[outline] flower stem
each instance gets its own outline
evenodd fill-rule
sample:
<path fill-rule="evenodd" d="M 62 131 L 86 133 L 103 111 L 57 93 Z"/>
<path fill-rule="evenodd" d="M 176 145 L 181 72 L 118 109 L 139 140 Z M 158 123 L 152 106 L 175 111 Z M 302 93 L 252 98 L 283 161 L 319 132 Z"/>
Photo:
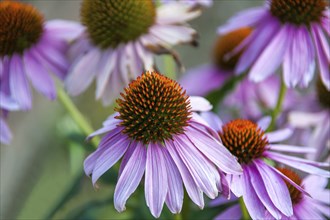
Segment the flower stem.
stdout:
<path fill-rule="evenodd" d="M 190 200 L 188 195 L 186 191 L 184 193 L 184 197 L 182 209 L 181 213 L 177 215 L 181 215 L 181 219 L 183 220 L 187 220 L 189 219 L 190 207 Z"/>
<path fill-rule="evenodd" d="M 251 218 L 248 212 L 246 207 L 242 196 L 239 198 L 239 203 L 241 208 L 243 220 L 251 220 Z"/>
<path fill-rule="evenodd" d="M 82 132 L 87 136 L 93 132 L 94 130 L 91 125 L 90 125 L 82 114 L 77 108 L 70 98 L 63 89 L 59 87 L 58 90 L 58 98 L 59 100 L 68 112 L 72 118 L 79 127 Z M 99 138 L 98 137 L 94 137 L 91 141 L 94 147 L 97 147 L 99 142 Z"/>
<path fill-rule="evenodd" d="M 280 113 L 282 109 L 282 105 L 284 100 L 287 89 L 285 84 L 283 80 L 281 80 L 281 84 L 279 93 L 277 102 L 275 107 L 273 111 L 272 110 L 271 118 L 271 122 L 266 131 L 269 131 L 267 132 L 274 130 L 275 128 L 277 118 Z"/>

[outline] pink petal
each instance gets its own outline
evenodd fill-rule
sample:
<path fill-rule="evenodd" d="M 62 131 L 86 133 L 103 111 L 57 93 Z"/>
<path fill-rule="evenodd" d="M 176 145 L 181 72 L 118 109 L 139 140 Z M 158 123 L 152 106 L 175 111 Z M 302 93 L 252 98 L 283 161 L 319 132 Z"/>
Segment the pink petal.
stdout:
<path fill-rule="evenodd" d="M 163 146 L 158 146 L 158 144 L 149 144 L 147 151 L 147 157 L 145 175 L 145 194 L 146 202 L 153 216 L 157 218 L 160 216 L 167 193 L 168 189 L 168 182 L 167 171 L 162 150 Z"/>
<path fill-rule="evenodd" d="M 127 163 L 119 178 L 115 189 L 114 198 L 114 205 L 117 211 L 121 212 L 126 209 L 125 205 L 127 200 L 131 194 L 135 191 L 140 182 L 142 177 L 145 170 L 146 162 L 146 146 L 140 143 L 138 143 L 131 157 Z"/>
<path fill-rule="evenodd" d="M 285 128 L 285 129 L 278 130 L 271 132 L 266 133 L 267 138 L 270 143 L 279 142 L 285 140 L 291 136 L 293 132 L 293 130 L 289 128 Z"/>
<path fill-rule="evenodd" d="M 198 96 L 190 96 L 189 98 L 191 108 L 192 106 L 192 111 L 210 111 L 212 108 L 213 107 L 208 100 L 202 97 Z"/>

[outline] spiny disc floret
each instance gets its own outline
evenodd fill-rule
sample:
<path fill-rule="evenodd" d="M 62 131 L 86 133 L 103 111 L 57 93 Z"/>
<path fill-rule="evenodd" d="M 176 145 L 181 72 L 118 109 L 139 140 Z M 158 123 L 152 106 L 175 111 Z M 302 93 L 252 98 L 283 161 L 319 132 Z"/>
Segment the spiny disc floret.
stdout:
<path fill-rule="evenodd" d="M 10 56 L 16 53 L 23 53 L 27 49 L 37 43 L 42 35 L 43 31 L 43 24 L 44 20 L 42 15 L 32 6 L 24 3 L 8 1 L 1 1 L 0 4 L 0 56 Z"/>
<path fill-rule="evenodd" d="M 150 26 L 154 23 L 156 12 L 154 4 L 152 0 L 84 0 L 81 9 L 81 19 L 83 24 L 87 27 L 87 31 L 93 43 L 101 48 L 105 49 L 110 47 L 115 48 L 121 43 L 125 43 L 136 39 L 143 34 L 147 33 Z"/>
<path fill-rule="evenodd" d="M 123 121 L 119 124 L 124 127 L 123 132 L 133 139 L 147 144 L 150 142 L 162 142 L 165 140 L 172 139 L 172 135 L 182 134 L 190 119 L 191 109 L 187 95 L 180 85 L 176 82 L 156 72 L 146 72 L 139 77 L 126 88 L 124 93 L 121 93 L 122 98 L 116 100 L 119 107 L 115 109 L 119 114 L 118 119 Z"/>
<path fill-rule="evenodd" d="M 284 179 L 289 191 L 292 203 L 295 204 L 299 203 L 301 201 L 302 197 L 303 196 L 301 191 L 300 191 L 286 180 Z M 299 176 L 298 174 L 291 170 L 286 168 L 276 168 L 295 183 L 300 186 L 301 186 L 302 182 L 302 180 Z"/>
<path fill-rule="evenodd" d="M 254 159 L 261 157 L 265 149 L 265 146 L 268 145 L 268 141 L 264 134 L 264 131 L 259 128 L 256 124 L 248 120 L 238 119 L 230 122 L 226 124 L 222 127 L 222 130 L 219 134 L 224 145 L 231 153 L 237 157 L 240 163 L 248 164 Z"/>
<path fill-rule="evenodd" d="M 326 0 L 271 0 L 270 10 L 272 14 L 280 19 L 284 23 L 288 22 L 294 24 L 299 25 L 303 24 L 308 25 L 312 22 L 319 22 L 323 15 L 322 14 L 325 9 L 327 5 Z"/>
<path fill-rule="evenodd" d="M 252 29 L 247 27 L 245 27 L 233 31 L 219 37 L 216 42 L 213 52 L 213 61 L 216 65 L 222 69 L 229 70 L 234 70 L 236 64 L 240 57 L 242 53 L 242 52 L 236 54 L 228 59 L 226 56 L 230 52 L 234 50 L 252 31 Z"/>

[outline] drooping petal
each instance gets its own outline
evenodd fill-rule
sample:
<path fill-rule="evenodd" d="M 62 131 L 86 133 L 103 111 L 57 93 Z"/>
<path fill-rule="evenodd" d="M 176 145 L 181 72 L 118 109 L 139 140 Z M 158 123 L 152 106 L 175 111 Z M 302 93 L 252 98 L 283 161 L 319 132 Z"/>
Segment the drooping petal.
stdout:
<path fill-rule="evenodd" d="M 0 136 L 0 142 L 4 144 L 10 144 L 12 137 L 11 131 L 10 130 L 5 120 L 1 117 L 0 118 L 0 131 L 1 129 Z"/>
<path fill-rule="evenodd" d="M 257 123 L 259 127 L 263 130 L 266 130 L 270 124 L 271 120 L 271 117 L 267 116 L 266 116 L 262 118 L 257 122 Z"/>
<path fill-rule="evenodd" d="M 291 25 L 285 24 L 280 30 L 273 38 L 272 40 L 263 51 L 252 67 L 250 71 L 249 78 L 250 79 L 256 82 L 260 82 L 266 78 L 270 75 L 274 73 L 281 63 L 283 59 L 285 53 L 288 47 L 291 43 L 292 37 L 292 29 Z"/>
<path fill-rule="evenodd" d="M 254 161 L 254 163 L 260 175 L 265 187 L 268 194 L 271 199 L 272 203 L 284 214 L 287 216 L 289 216 L 293 215 L 293 209 L 290 194 L 286 185 L 282 178 L 276 173 L 275 173 L 270 169 L 269 169 L 267 164 L 260 160 L 256 160 L 258 161 Z"/>
<path fill-rule="evenodd" d="M 51 100 L 54 100 L 56 97 L 56 90 L 55 85 L 48 72 L 46 68 L 37 61 L 33 55 L 29 51 L 25 54 L 23 59 L 26 73 L 34 87 L 34 88 L 47 97 Z"/>
<path fill-rule="evenodd" d="M 318 61 L 321 78 L 323 82 L 323 83 L 329 91 L 330 89 L 330 74 L 329 70 L 330 58 L 329 45 L 321 29 L 318 25 L 312 24 L 311 27 L 311 31 L 315 45 Z"/>
<path fill-rule="evenodd" d="M 262 203 L 255 192 L 250 181 L 251 179 L 248 169 L 244 169 L 244 173 L 242 176 L 243 185 L 242 183 L 243 195 L 243 200 L 249 213 L 253 220 L 254 219 L 263 219 L 265 215 L 265 209 Z"/>
<path fill-rule="evenodd" d="M 235 158 L 221 143 L 211 136 L 206 133 L 206 132 L 202 130 L 198 130 L 196 127 L 192 128 L 193 127 L 187 127 L 186 135 L 197 148 L 210 160 L 218 167 L 224 172 L 230 174 L 241 174 L 242 170 L 240 165 Z"/>
<path fill-rule="evenodd" d="M 158 146 L 158 144 L 149 144 L 147 151 L 147 157 L 145 173 L 145 194 L 146 202 L 153 216 L 157 218 L 160 216 L 165 200 L 168 190 L 168 182 L 167 171 L 164 159 L 163 153 L 162 146 Z"/>
<path fill-rule="evenodd" d="M 164 154 L 165 167 L 166 165 L 168 176 L 167 174 L 168 180 L 168 193 L 165 201 L 168 207 L 172 213 L 180 213 L 182 207 L 184 194 L 181 175 L 180 174 L 174 162 L 169 154 L 167 150 L 163 150 Z"/>
<path fill-rule="evenodd" d="M 214 130 L 220 132 L 218 131 L 222 131 L 223 122 L 221 120 L 215 113 L 211 112 L 204 112 L 200 113 L 201 117 L 207 122 L 209 126 L 213 128 Z"/>
<path fill-rule="evenodd" d="M 270 16 L 267 16 L 262 22 L 242 43 L 249 42 L 249 44 L 245 51 L 242 54 L 235 68 L 235 72 L 237 73 L 241 73 L 247 70 L 255 61 L 260 54 L 269 43 L 271 39 L 273 39 L 274 35 L 279 31 L 280 27 L 280 23 L 275 19 Z"/>
<path fill-rule="evenodd" d="M 227 179 L 230 185 L 230 188 L 233 193 L 236 197 L 239 197 L 243 195 L 243 187 L 242 189 L 244 182 L 242 181 L 244 181 L 242 176 L 244 175 L 244 170 L 242 175 L 227 175 Z"/>
<path fill-rule="evenodd" d="M 115 138 L 111 139 L 107 145 L 106 149 L 103 152 L 98 158 L 94 166 L 92 173 L 92 181 L 94 185 L 100 176 L 102 175 L 114 165 L 123 155 L 126 151 L 130 143 L 130 140 L 125 137 L 127 136 L 123 136 L 119 135 Z"/>
<path fill-rule="evenodd" d="M 25 110 L 31 109 L 32 105 L 32 100 L 31 102 L 32 97 L 27 78 L 26 77 L 24 70 L 24 66 L 22 61 L 20 57 L 16 54 L 12 56 L 10 64 L 10 89 L 11 93 L 22 109 Z"/>
<path fill-rule="evenodd" d="M 171 24 L 184 23 L 199 16 L 202 12 L 199 10 L 191 10 L 191 8 L 189 5 L 180 3 L 178 2 L 173 2 L 166 4 L 160 6 L 157 10 L 157 20 L 156 22 L 160 24 Z"/>
<path fill-rule="evenodd" d="M 184 135 L 178 137 L 174 137 L 175 142 L 173 142 L 180 157 L 186 166 L 199 187 L 211 198 L 214 199 L 218 194 L 218 192 L 216 184 L 217 180 L 220 181 L 219 175 L 217 171 L 213 166 L 195 147 Z"/>
<path fill-rule="evenodd" d="M 19 110 L 19 106 L 17 102 L 12 98 L 6 95 L 1 91 L 0 92 L 0 107 L 1 109 L 5 109 L 11 111 Z"/>
<path fill-rule="evenodd" d="M 304 200 L 301 201 L 300 204 L 295 206 L 295 215 L 296 215 L 298 219 L 313 219 L 323 220 L 327 219 L 325 218 L 316 210 L 314 206 L 314 202 L 312 201 L 307 197 L 305 197 Z"/>
<path fill-rule="evenodd" d="M 276 130 L 278 131 L 269 132 L 266 134 L 267 138 L 270 143 L 279 142 L 285 140 L 291 136 L 293 132 L 293 130 L 289 128 L 284 128 L 286 129 Z"/>
<path fill-rule="evenodd" d="M 97 66 L 99 62 L 100 56 L 101 54 L 98 48 L 94 48 L 94 49 L 90 51 L 86 54 L 69 70 L 68 77 L 66 78 L 65 85 L 67 92 L 71 95 L 78 95 L 86 89 L 92 82 L 96 74 Z"/>
<path fill-rule="evenodd" d="M 177 167 L 181 175 L 184 184 L 188 194 L 192 201 L 201 208 L 205 207 L 204 206 L 203 192 L 201 190 L 197 185 L 195 181 L 192 177 L 188 169 L 179 156 L 175 148 L 176 148 L 171 141 L 165 141 L 166 146 L 170 155 Z"/>
<path fill-rule="evenodd" d="M 281 218 L 281 214 L 277 208 L 274 205 L 271 198 L 270 199 L 270 195 L 268 195 L 266 188 L 270 186 L 264 184 L 264 182 L 263 179 L 254 164 L 253 164 L 246 166 L 246 169 L 250 170 L 248 171 L 250 175 L 252 187 L 253 187 L 258 197 L 263 204 L 266 208 L 272 215 L 274 217 L 277 219 L 279 219 Z M 292 209 L 290 214 L 294 213 L 293 212 Z"/>
<path fill-rule="evenodd" d="M 125 206 L 126 202 L 129 197 L 136 189 L 140 182 L 142 177 L 145 170 L 146 162 L 146 147 L 142 144 L 138 142 L 135 149 L 120 176 L 117 183 L 114 194 L 114 205 L 117 211 L 121 212 L 125 210 Z"/>

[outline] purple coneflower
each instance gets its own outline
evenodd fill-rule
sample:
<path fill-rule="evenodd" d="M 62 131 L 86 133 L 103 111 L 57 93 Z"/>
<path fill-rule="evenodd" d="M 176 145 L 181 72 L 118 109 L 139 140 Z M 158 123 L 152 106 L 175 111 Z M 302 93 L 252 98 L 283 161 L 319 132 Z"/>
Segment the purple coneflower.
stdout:
<path fill-rule="evenodd" d="M 313 151 L 313 148 L 285 145 L 276 143 L 287 139 L 293 132 L 289 129 L 284 129 L 266 133 L 264 131 L 269 123 L 268 118 L 261 120 L 257 124 L 247 120 L 237 119 L 223 125 L 219 118 L 213 113 L 209 112 L 205 112 L 201 114 L 205 121 L 207 121 L 211 127 L 218 131 L 224 146 L 237 158 L 243 169 L 243 174 L 239 175 L 227 175 L 227 177 L 231 191 L 238 197 L 242 196 L 248 211 L 253 219 L 261 219 L 265 217 L 265 207 L 277 220 L 283 216 L 293 216 L 292 204 L 290 198 L 289 192 L 282 178 L 283 177 L 298 189 L 304 192 L 302 188 L 293 182 L 276 169 L 266 163 L 264 159 L 272 160 L 312 174 L 330 177 L 330 173 L 317 167 L 319 166 L 329 166 L 329 163 L 321 163 L 279 153 L 277 152 L 298 153 L 304 153 Z"/>
<path fill-rule="evenodd" d="M 73 23 L 57 20 L 46 22 L 40 12 L 31 5 L 19 2 L 7 1 L 0 1 L 0 76 L 8 72 L 9 78 L 9 92 L 19 105 L 22 110 L 27 110 L 31 108 L 32 104 L 32 95 L 29 86 L 28 79 L 35 89 L 53 101 L 56 96 L 55 85 L 48 72 L 53 72 L 62 80 L 68 68 L 68 63 L 64 56 L 67 49 L 67 45 L 65 40 L 74 37 L 81 27 Z"/>
<path fill-rule="evenodd" d="M 311 105 L 314 109 L 310 112 L 304 111 L 294 111 L 290 112 L 288 117 L 290 125 L 296 128 L 303 129 L 307 130 L 308 134 L 303 136 L 305 136 L 302 142 L 307 143 L 307 146 L 314 146 L 318 151 L 314 154 L 308 154 L 307 158 L 320 161 L 328 160 L 330 162 L 330 105 L 330 90 L 329 92 L 318 78 L 316 88 L 317 92 L 318 102 L 315 103 L 307 102 L 307 105 Z M 308 138 L 307 142 L 305 139 L 306 135 Z M 311 127 L 314 130 L 310 130 Z"/>
<path fill-rule="evenodd" d="M 228 190 L 220 177 L 219 169 L 225 173 L 238 175 L 242 172 L 239 164 L 225 147 L 221 144 L 219 140 L 210 135 L 207 131 L 216 132 L 195 120 L 196 115 L 192 114 L 193 110 L 201 111 L 210 110 L 211 106 L 206 100 L 200 97 L 188 97 L 178 83 L 156 72 L 146 72 L 130 83 L 117 101 L 118 107 L 115 114 L 109 117 L 104 123 L 102 128 L 91 134 L 89 138 L 99 134 L 106 133 L 99 145 L 98 149 L 87 158 L 84 163 L 84 168 L 87 175 L 91 176 L 93 184 L 123 156 L 119 172 L 119 176 L 114 195 L 114 206 L 120 212 L 125 210 L 126 201 L 136 189 L 145 173 L 145 194 L 146 202 L 154 217 L 159 217 L 165 202 L 172 213 L 180 213 L 183 200 L 183 183 L 189 196 L 201 209 L 204 205 L 203 192 L 210 198 L 215 198 L 220 190 Z"/>
<path fill-rule="evenodd" d="M 157 8 L 152 0 L 137 1 L 133 0 L 120 1 L 114 0 L 84 0 L 81 9 L 81 19 L 86 28 L 85 32 L 77 39 L 70 52 L 71 55 L 74 59 L 66 83 L 66 89 L 70 95 L 78 95 L 85 90 L 92 82 L 96 77 L 96 98 L 101 99 L 105 105 L 112 103 L 113 99 L 117 97 L 122 89 L 145 70 L 152 70 L 154 65 L 154 54 L 172 54 L 178 63 L 178 58 L 170 47 L 182 43 L 195 43 L 196 31 L 186 25 L 186 21 L 190 20 L 200 15 L 200 10 L 192 10 L 189 5 L 178 2 L 173 2 L 161 5 Z"/>
<path fill-rule="evenodd" d="M 249 26 L 253 28 L 251 35 L 238 47 L 233 52 L 233 54 L 245 49 L 236 67 L 236 72 L 241 73 L 245 71 L 250 67 L 249 78 L 254 81 L 258 82 L 273 74 L 280 64 L 283 64 L 283 76 L 285 84 L 289 87 L 293 87 L 298 84 L 301 86 L 306 87 L 313 77 L 315 69 L 315 60 L 317 59 L 320 75 L 325 86 L 330 90 L 330 79 L 329 68 L 330 58 L 329 47 L 327 39 L 330 33 L 329 9 L 325 0 L 268 0 L 265 6 L 249 9 L 240 13 L 229 20 L 227 24 L 219 28 L 219 32 L 223 34 L 241 27 Z"/>
<path fill-rule="evenodd" d="M 310 194 L 310 196 L 307 195 L 298 190 L 285 179 L 285 182 L 289 190 L 292 203 L 293 207 L 293 214 L 290 218 L 285 217 L 281 219 L 316 219 L 323 220 L 330 218 L 330 190 L 326 188 L 328 181 L 328 179 L 317 176 L 310 175 L 301 180 L 298 174 L 286 168 L 278 168 L 278 170 L 298 185 L 305 189 L 306 192 Z M 266 219 L 273 219 L 272 216 L 267 213 L 266 215 Z"/>

